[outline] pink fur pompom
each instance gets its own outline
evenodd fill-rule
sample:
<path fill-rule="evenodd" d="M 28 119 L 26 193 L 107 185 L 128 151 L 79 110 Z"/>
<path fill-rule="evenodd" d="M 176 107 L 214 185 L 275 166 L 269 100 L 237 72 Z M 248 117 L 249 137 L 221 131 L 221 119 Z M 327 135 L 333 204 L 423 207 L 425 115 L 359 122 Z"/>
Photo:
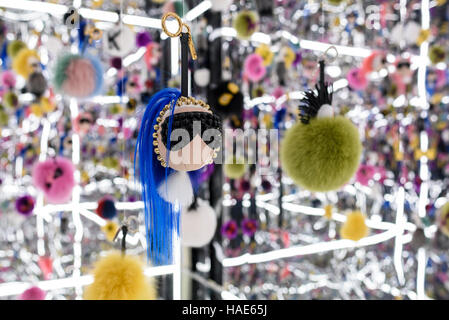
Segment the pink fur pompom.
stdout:
<path fill-rule="evenodd" d="M 435 71 L 437 75 L 436 88 L 439 89 L 440 89 L 446 85 L 447 81 L 446 74 L 445 70 L 442 70 L 438 69 Z"/>
<path fill-rule="evenodd" d="M 359 167 L 355 177 L 357 182 L 364 186 L 369 186 L 369 182 L 372 180 L 377 181 L 381 183 L 386 179 L 386 171 L 383 167 L 379 167 L 371 165 L 365 164 L 361 164 Z"/>
<path fill-rule="evenodd" d="M 366 88 L 368 82 L 366 76 L 363 72 L 362 69 L 357 68 L 353 68 L 348 72 L 347 77 L 348 82 L 350 87 L 355 90 L 362 90 Z"/>
<path fill-rule="evenodd" d="M 73 187 L 75 186 L 74 173 L 75 168 L 71 161 L 66 158 L 60 157 L 47 160 L 36 164 L 33 169 L 33 182 L 35 187 L 43 191 L 46 199 L 50 203 L 59 204 L 64 203 L 70 200 Z"/>
<path fill-rule="evenodd" d="M 4 87 L 10 88 L 14 88 L 16 84 L 16 77 L 13 71 L 7 70 L 8 71 L 4 71 L 1 75 L 1 82 Z"/>
<path fill-rule="evenodd" d="M 62 86 L 64 92 L 74 97 L 85 97 L 91 95 L 95 91 L 96 83 L 96 72 L 94 67 L 91 62 L 87 59 L 73 59 L 67 67 L 66 72 L 67 77 Z"/>
<path fill-rule="evenodd" d="M 20 300 L 45 300 L 46 292 L 36 286 L 34 286 L 24 291 L 19 297 Z"/>
<path fill-rule="evenodd" d="M 89 132 L 94 123 L 94 120 L 92 114 L 88 112 L 82 112 L 74 119 L 73 124 L 73 128 L 75 132 L 82 136 L 83 136 Z"/>
<path fill-rule="evenodd" d="M 277 87 L 273 92 L 272 94 L 275 99 L 279 99 L 280 97 L 284 95 L 284 91 L 282 87 Z"/>
<path fill-rule="evenodd" d="M 364 186 L 368 186 L 370 181 L 374 178 L 374 176 L 377 171 L 375 167 L 371 165 L 361 164 L 358 169 L 358 170 L 356 174 L 356 181 L 360 183 L 360 184 Z"/>
<path fill-rule="evenodd" d="M 244 68 L 244 73 L 250 81 L 255 82 L 259 81 L 260 80 L 264 77 L 266 73 L 266 69 L 263 63 L 263 58 L 257 54 L 251 54 L 245 59 Z"/>

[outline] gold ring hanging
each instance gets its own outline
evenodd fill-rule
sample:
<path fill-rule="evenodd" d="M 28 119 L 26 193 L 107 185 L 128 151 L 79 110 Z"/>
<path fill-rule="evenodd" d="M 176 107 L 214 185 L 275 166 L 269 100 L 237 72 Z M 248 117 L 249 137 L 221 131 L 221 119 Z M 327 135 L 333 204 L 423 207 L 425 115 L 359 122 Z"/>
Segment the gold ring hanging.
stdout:
<path fill-rule="evenodd" d="M 190 28 L 187 24 L 183 23 L 181 19 L 176 13 L 172 12 L 167 12 L 169 13 L 164 14 L 161 20 L 162 26 L 163 31 L 170 37 L 177 37 L 181 35 L 183 27 L 187 28 L 188 37 L 189 35 L 188 43 L 191 54 L 193 60 L 197 60 L 197 56 L 195 48 L 193 42 Z M 176 33 L 172 33 L 168 31 L 166 24 L 168 17 L 172 17 L 176 19 L 178 23 L 179 27 Z"/>
<path fill-rule="evenodd" d="M 167 12 L 169 13 L 164 14 L 162 18 L 162 28 L 165 33 L 170 37 L 178 37 L 182 32 L 182 27 L 185 26 L 186 26 L 182 21 L 180 17 L 176 14 L 172 12 Z M 172 17 L 176 19 L 178 23 L 179 27 L 178 31 L 175 33 L 173 33 L 169 32 L 167 27 L 166 26 L 166 20 L 169 18 L 167 17 Z"/>

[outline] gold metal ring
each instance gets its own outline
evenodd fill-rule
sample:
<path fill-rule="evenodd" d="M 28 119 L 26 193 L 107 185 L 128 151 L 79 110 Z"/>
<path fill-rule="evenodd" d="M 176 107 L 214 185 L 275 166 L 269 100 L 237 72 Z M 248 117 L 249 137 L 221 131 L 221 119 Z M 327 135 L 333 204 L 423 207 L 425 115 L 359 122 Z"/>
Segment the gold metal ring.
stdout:
<path fill-rule="evenodd" d="M 181 19 L 178 15 L 173 12 L 169 12 L 165 14 L 164 14 L 161 20 L 162 24 L 162 28 L 165 33 L 170 37 L 178 37 L 182 32 L 183 24 Z M 169 32 L 165 24 L 168 17 L 172 17 L 176 19 L 179 25 L 179 28 L 177 32 L 175 33 L 173 33 Z"/>

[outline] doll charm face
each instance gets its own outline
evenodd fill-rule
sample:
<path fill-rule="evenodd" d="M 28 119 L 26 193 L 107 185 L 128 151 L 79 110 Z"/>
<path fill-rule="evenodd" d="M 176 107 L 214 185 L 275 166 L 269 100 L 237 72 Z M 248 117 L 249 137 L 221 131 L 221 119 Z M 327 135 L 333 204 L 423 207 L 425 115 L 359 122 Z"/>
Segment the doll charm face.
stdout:
<path fill-rule="evenodd" d="M 197 170 L 208 164 L 212 163 L 221 144 L 221 120 L 209 110 L 209 106 L 199 100 L 181 97 L 178 101 L 173 114 L 171 127 L 169 161 L 167 158 L 167 145 L 171 110 L 166 106 L 165 111 L 163 110 L 157 120 L 159 125 L 155 128 L 154 141 L 155 151 L 161 164 L 169 167 L 178 171 L 192 171 Z"/>

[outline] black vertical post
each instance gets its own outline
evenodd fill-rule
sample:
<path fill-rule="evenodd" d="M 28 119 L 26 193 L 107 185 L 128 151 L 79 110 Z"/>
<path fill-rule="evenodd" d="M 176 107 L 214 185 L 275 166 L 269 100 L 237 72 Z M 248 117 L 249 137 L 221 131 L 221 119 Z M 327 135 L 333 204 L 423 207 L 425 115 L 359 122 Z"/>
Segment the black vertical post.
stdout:
<path fill-rule="evenodd" d="M 325 69 L 325 65 L 324 60 L 320 60 L 319 62 L 320 74 L 320 78 L 319 80 L 322 87 L 323 88 L 325 88 L 325 75 L 324 73 Z"/>
<path fill-rule="evenodd" d="M 189 46 L 188 48 L 189 34 L 187 33 L 182 33 L 181 36 L 181 96 L 188 97 L 188 56 Z"/>
<path fill-rule="evenodd" d="M 209 246 L 209 250 L 211 262 L 211 268 L 209 276 L 212 280 L 219 284 L 223 284 L 223 269 L 221 264 L 216 257 L 216 252 L 212 242 L 218 242 L 221 246 L 222 242 L 221 230 L 223 213 L 223 207 L 221 202 L 223 189 L 223 169 L 222 164 L 215 164 L 215 168 L 210 180 L 209 185 L 210 203 L 213 208 L 215 208 L 218 214 L 217 229 L 214 238 Z M 210 81 L 209 88 L 215 88 L 222 80 L 222 41 L 220 36 L 212 41 L 208 41 L 208 58 L 210 74 Z M 220 28 L 222 23 L 221 12 L 208 11 L 207 15 L 209 22 L 213 29 Z M 215 292 L 211 292 L 211 298 L 219 300 L 223 298 L 220 295 Z M 217 159 L 223 159 L 223 148 L 221 148 Z"/>
<path fill-rule="evenodd" d="M 279 166 L 278 170 L 279 186 L 280 184 L 279 191 L 278 205 L 279 207 L 279 217 L 278 222 L 279 228 L 283 228 L 284 214 L 284 212 L 282 204 L 282 199 L 284 191 L 282 180 L 282 176 L 283 176 L 281 167 Z"/>

